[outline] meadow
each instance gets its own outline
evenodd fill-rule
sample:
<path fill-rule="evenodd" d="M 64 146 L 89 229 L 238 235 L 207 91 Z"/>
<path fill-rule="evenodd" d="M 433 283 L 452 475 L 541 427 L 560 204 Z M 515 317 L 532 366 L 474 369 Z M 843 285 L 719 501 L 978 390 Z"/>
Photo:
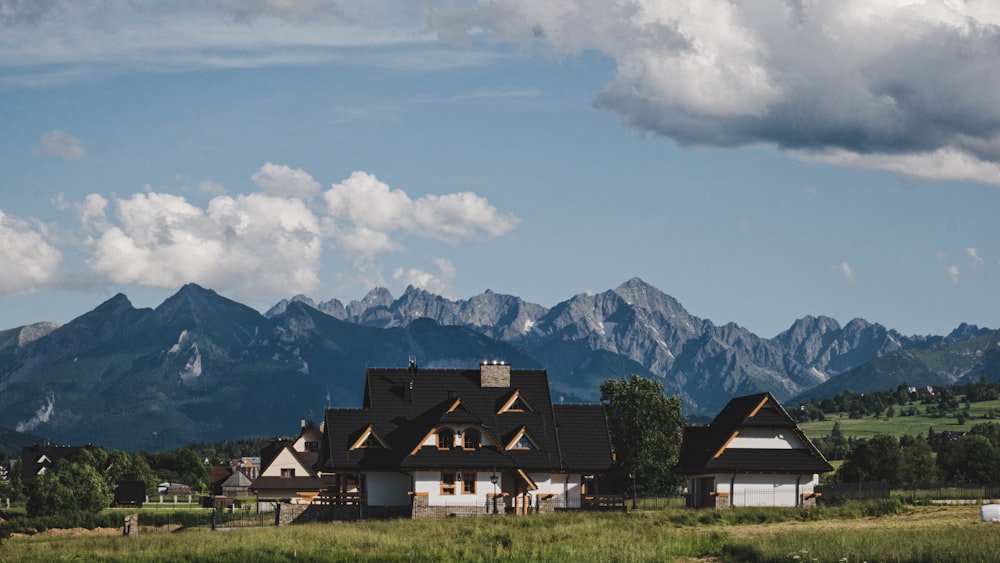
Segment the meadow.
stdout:
<path fill-rule="evenodd" d="M 844 437 L 870 438 L 876 434 L 889 434 L 898 437 L 905 435 L 915 436 L 919 435 L 926 436 L 929 428 L 933 428 L 935 432 L 964 432 L 970 430 L 974 424 L 1000 421 L 987 418 L 989 412 L 1000 412 L 1000 399 L 971 403 L 968 408 L 969 415 L 963 424 L 958 424 L 957 417 L 953 415 L 940 416 L 924 414 L 926 406 L 916 402 L 910 403 L 903 408 L 915 407 L 919 413 L 912 416 L 900 416 L 898 412 L 902 407 L 895 406 L 897 414 L 893 417 L 864 415 L 860 418 L 852 419 L 845 413 L 826 415 L 826 420 L 799 423 L 799 428 L 811 439 L 830 436 L 835 423 L 839 423 L 840 430 Z"/>
<path fill-rule="evenodd" d="M 208 528 L 145 529 L 136 537 L 123 537 L 120 531 L 59 531 L 6 539 L 0 549 L 0 561 L 243 561 L 672 561 L 724 562 L 817 561 L 846 562 L 864 561 L 951 562 L 995 561 L 1000 550 L 1000 524 L 980 523 L 979 506 L 906 506 L 894 500 L 875 504 L 810 509 L 755 509 L 709 510 L 670 509 L 624 513 L 566 513 L 520 517 L 474 517 L 419 520 L 344 522 L 211 532 Z"/>

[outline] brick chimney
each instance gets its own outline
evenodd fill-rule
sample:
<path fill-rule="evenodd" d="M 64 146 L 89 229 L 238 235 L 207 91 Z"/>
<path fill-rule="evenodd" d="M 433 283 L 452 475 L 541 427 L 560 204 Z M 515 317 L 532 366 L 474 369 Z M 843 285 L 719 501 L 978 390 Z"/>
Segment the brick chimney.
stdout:
<path fill-rule="evenodd" d="M 510 388 L 510 365 L 502 363 L 487 363 L 485 362 L 480 365 L 481 387 L 500 388 Z"/>

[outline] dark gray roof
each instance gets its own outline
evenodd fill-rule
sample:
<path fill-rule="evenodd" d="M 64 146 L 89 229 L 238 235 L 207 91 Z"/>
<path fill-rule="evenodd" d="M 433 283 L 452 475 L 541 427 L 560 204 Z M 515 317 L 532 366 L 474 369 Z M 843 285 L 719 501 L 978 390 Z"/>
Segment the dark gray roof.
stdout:
<path fill-rule="evenodd" d="M 569 424 L 563 425 L 552 404 L 546 371 L 510 369 L 510 387 L 480 387 L 480 369 L 368 369 L 362 409 L 329 409 L 326 414 L 324 442 L 321 446 L 319 467 L 326 471 L 422 469 L 454 468 L 487 470 L 509 468 L 557 471 L 570 470 L 603 471 L 611 466 L 612 458 L 606 422 L 600 404 L 578 409 L 558 408 Z M 469 452 L 459 447 L 447 450 L 418 446 L 441 424 L 475 425 L 495 444 L 506 445 L 523 429 L 537 445 L 537 449 L 504 451 L 502 447 L 482 447 Z M 370 426 L 388 447 L 349 449 Z M 530 411 L 497 413 L 516 391 Z M 571 439 L 568 451 L 562 444 L 564 434 Z M 593 440 L 583 446 L 589 436 Z"/>

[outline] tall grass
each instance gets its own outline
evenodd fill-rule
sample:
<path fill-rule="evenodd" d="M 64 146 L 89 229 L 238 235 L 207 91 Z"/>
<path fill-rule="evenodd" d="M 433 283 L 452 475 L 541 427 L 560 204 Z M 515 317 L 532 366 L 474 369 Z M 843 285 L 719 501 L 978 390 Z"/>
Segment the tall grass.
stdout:
<path fill-rule="evenodd" d="M 630 513 L 571 513 L 523 517 L 498 516 L 390 521 L 345 522 L 213 532 L 203 527 L 171 533 L 143 530 L 138 537 L 108 536 L 43 536 L 7 539 L 0 549 L 0 561 L 45 561 L 67 559 L 82 561 L 362 561 L 670 561 L 679 558 L 712 558 L 722 561 L 930 561 L 992 561 L 1000 551 L 1000 527 L 979 522 L 977 506 L 903 508 L 889 500 L 875 505 L 854 505 L 810 511 L 795 509 L 670 510 Z"/>

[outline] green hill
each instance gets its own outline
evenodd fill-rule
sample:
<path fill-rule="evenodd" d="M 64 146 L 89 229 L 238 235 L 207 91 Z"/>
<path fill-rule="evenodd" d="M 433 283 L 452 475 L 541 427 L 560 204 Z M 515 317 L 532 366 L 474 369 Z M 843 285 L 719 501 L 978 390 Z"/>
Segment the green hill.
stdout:
<path fill-rule="evenodd" d="M 970 430 L 973 425 L 984 422 L 1000 422 L 1000 399 L 973 403 L 968 408 L 968 416 L 963 424 L 958 424 L 957 412 L 928 415 L 925 410 L 928 405 L 912 402 L 905 406 L 893 408 L 897 412 L 912 407 L 917 409 L 917 415 L 910 416 L 876 417 L 868 415 L 857 418 L 851 418 L 845 413 L 826 416 L 826 420 L 820 421 L 803 422 L 798 425 L 810 439 L 815 439 L 830 436 L 834 425 L 838 423 L 842 434 L 847 438 L 869 438 L 877 434 L 889 434 L 899 437 L 905 435 L 926 435 L 930 427 L 936 432 L 962 432 Z M 997 419 L 989 418 L 991 412 Z M 964 404 L 959 410 L 965 410 Z"/>

